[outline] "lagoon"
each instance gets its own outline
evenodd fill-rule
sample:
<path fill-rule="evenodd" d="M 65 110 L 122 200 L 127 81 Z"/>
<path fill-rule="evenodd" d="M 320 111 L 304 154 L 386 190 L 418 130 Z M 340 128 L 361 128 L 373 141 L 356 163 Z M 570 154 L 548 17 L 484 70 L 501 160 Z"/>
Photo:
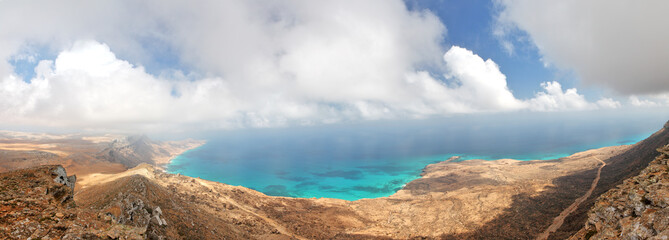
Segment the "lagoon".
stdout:
<path fill-rule="evenodd" d="M 378 121 L 354 124 L 339 124 L 304 127 L 264 129 L 246 129 L 217 132 L 209 136 L 206 144 L 198 148 L 188 151 L 174 159 L 167 167 L 167 171 L 224 183 L 252 188 L 268 195 L 296 197 L 323 197 L 350 200 L 382 197 L 392 195 L 410 181 L 420 177 L 420 173 L 426 165 L 442 161 L 454 156 L 461 156 L 463 160 L 512 158 L 520 160 L 551 159 L 567 156 L 580 151 L 607 146 L 637 143 L 662 127 L 668 116 L 664 113 L 646 113 L 645 118 L 618 116 L 614 118 L 601 112 L 596 116 L 582 116 L 578 114 L 528 114 L 524 116 L 497 114 L 403 121 Z"/>

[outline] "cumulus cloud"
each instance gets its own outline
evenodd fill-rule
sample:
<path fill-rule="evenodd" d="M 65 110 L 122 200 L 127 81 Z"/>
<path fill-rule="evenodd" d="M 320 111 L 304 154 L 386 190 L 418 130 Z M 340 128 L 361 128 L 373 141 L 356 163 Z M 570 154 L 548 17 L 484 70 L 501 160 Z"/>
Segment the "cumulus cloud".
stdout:
<path fill-rule="evenodd" d="M 585 83 L 603 85 L 624 94 L 655 94 L 669 91 L 669 68 L 665 66 L 669 59 L 669 30 L 666 26 L 666 12 L 669 7 L 669 1 L 654 1 L 614 2 L 603 0 L 590 1 L 568 0 L 564 1 L 532 0 L 497 0 L 500 9 L 495 34 L 500 37 L 505 48 L 514 49 L 510 44 L 520 36 L 522 43 L 526 35 L 515 32 L 527 33 L 529 41 L 535 45 L 543 56 L 544 61 L 559 68 L 574 70 Z"/>
<path fill-rule="evenodd" d="M 623 105 L 618 101 L 614 100 L 611 98 L 601 98 L 601 99 L 596 102 L 596 103 L 599 107 L 604 108 L 613 109 L 621 107 Z"/>
<path fill-rule="evenodd" d="M 224 128 L 246 126 L 256 127 L 280 125 L 292 119 L 305 120 L 320 120 L 316 116 L 326 119 L 337 119 L 339 112 L 312 102 L 299 102 L 287 97 L 268 96 L 264 101 L 248 102 L 244 93 L 236 92 L 227 81 L 219 77 L 205 78 L 189 81 L 177 81 L 155 77 L 146 73 L 143 67 L 133 65 L 126 61 L 117 58 L 107 45 L 92 41 L 81 41 L 75 43 L 71 48 L 61 52 L 55 60 L 42 60 L 35 69 L 37 75 L 28 83 L 11 74 L 0 81 L 0 108 L 4 123 L 18 123 L 30 125 L 63 126 L 74 126 L 86 128 L 113 128 L 143 130 L 159 125 L 162 130 L 168 126 L 178 126 L 194 124 L 204 128 Z M 342 115 L 357 109 L 341 109 Z M 271 90 L 264 93 L 271 96 Z"/>
<path fill-rule="evenodd" d="M 584 95 L 578 93 L 577 88 L 570 88 L 563 91 L 561 84 L 555 81 L 550 82 L 545 82 L 540 85 L 544 90 L 544 91 L 536 93 L 534 98 L 528 100 L 529 109 L 535 111 L 553 111 L 576 110 L 608 109 L 614 109 L 623 106 L 620 102 L 610 98 L 602 98 L 595 102 L 589 102 Z"/>
<path fill-rule="evenodd" d="M 97 127 L 113 124 L 133 124 L 138 125 L 162 122 L 169 124 L 207 123 L 219 127 L 252 126 L 274 126 L 296 121 L 300 123 L 324 123 L 341 120 L 390 118 L 404 115 L 416 117 L 458 112 L 494 111 L 518 109 L 523 103 L 514 98 L 506 85 L 505 77 L 491 60 L 485 61 L 470 51 L 455 46 L 444 55 L 448 78 L 452 80 L 453 88 L 423 72 L 406 73 L 394 87 L 398 89 L 393 96 L 382 97 L 362 93 L 358 96 L 332 94 L 330 98 L 319 95 L 313 97 L 312 92 L 293 85 L 290 95 L 277 94 L 274 89 L 258 89 L 253 94 L 266 97 L 249 99 L 246 92 L 237 92 L 234 85 L 219 77 L 199 79 L 192 81 L 178 81 L 156 77 L 145 72 L 144 68 L 117 58 L 107 45 L 93 41 L 78 41 L 70 48 L 61 52 L 55 60 L 42 60 L 35 69 L 36 77 L 27 82 L 13 75 L 3 78 L 0 84 L 1 108 L 4 121 L 36 124 Z M 387 81 L 382 83 L 371 83 L 369 87 L 384 87 L 393 81 Z"/>
<path fill-rule="evenodd" d="M 95 124 L 135 121 L 140 114 L 147 120 L 159 120 L 157 113 L 170 104 L 169 92 L 170 86 L 145 73 L 142 68 L 136 68 L 126 61 L 118 60 L 106 45 L 87 42 L 79 42 L 73 46 L 71 50 L 62 52 L 55 61 L 49 60 L 41 60 L 35 70 L 37 76 L 27 83 L 13 75 L 3 78 L 0 83 L 1 109 L 5 121 L 11 121 L 30 122 L 40 124 L 58 123 L 67 125 L 88 122 Z"/>
<path fill-rule="evenodd" d="M 329 3 L 290 1 L 267 4 L 253 1 L 200 1 L 189 3 L 178 1 L 161 1 L 157 4 L 131 1 L 100 1 L 83 3 L 81 15 L 49 1 L 32 9 L 19 2 L 0 2 L 0 26 L 0 45 L 0 58 L 7 59 L 26 55 L 21 51 L 32 44 L 54 52 L 54 58 L 39 59 L 33 79 L 21 79 L 4 60 L 0 69 L 0 124 L 136 130 L 203 129 L 304 125 L 376 119 L 417 118 L 462 113 L 526 110 L 539 111 L 575 110 L 621 106 L 618 102 L 607 98 L 591 104 L 574 89 L 563 90 L 558 82 L 543 83 L 544 90 L 531 99 L 517 99 L 507 85 L 506 77 L 492 59 L 485 60 L 466 48 L 454 46 L 447 50 L 439 44 L 447 30 L 431 12 L 409 11 L 401 1 L 381 2 L 340 1 Z M 178 63 L 168 74 L 151 72 L 144 66 L 167 61 L 163 57 L 175 57 Z M 17 13 L 29 10 L 39 14 L 27 19 Z M 27 20 L 19 27 L 8 23 L 17 19 Z"/>
<path fill-rule="evenodd" d="M 492 60 L 485 60 L 467 49 L 455 46 L 445 53 L 443 58 L 445 82 L 438 80 L 425 71 L 410 72 L 404 75 L 393 98 L 377 98 L 373 95 L 320 97 L 313 97 L 309 91 L 301 92 L 298 86 L 291 95 L 275 94 L 274 89 L 259 89 L 253 94 L 267 96 L 260 99 L 249 100 L 246 92 L 237 92 L 234 85 L 220 77 L 206 78 L 189 81 L 179 81 L 157 77 L 146 73 L 143 67 L 118 59 L 107 45 L 93 41 L 79 41 L 67 50 L 61 52 L 55 60 L 41 60 L 35 70 L 37 75 L 28 83 L 12 74 L 0 80 L 0 112 L 5 122 L 10 122 L 36 125 L 73 126 L 96 128 L 128 126 L 139 130 L 159 123 L 162 127 L 194 124 L 214 128 L 249 126 L 256 127 L 290 124 L 312 124 L 361 119 L 377 119 L 399 117 L 422 117 L 458 113 L 528 109 L 538 111 L 586 109 L 595 107 L 574 89 L 563 90 L 558 82 L 542 83 L 545 92 L 538 93 L 536 97 L 527 101 L 516 99 L 507 87 L 506 78 Z M 596 104 L 604 106 L 620 106 L 617 102 L 605 98 Z"/>
<path fill-rule="evenodd" d="M 635 95 L 630 96 L 628 100 L 630 105 L 637 107 L 654 107 L 669 106 L 669 94 L 658 94 L 656 95 L 649 95 L 640 97 Z"/>
<path fill-rule="evenodd" d="M 500 72 L 498 65 L 490 59 L 484 61 L 481 57 L 466 49 L 460 47 L 454 46 L 443 56 L 446 63 L 446 78 L 457 80 L 457 87 L 449 94 L 457 96 L 459 102 L 470 103 L 470 106 L 476 109 L 499 110 L 513 110 L 522 108 L 523 104 L 520 100 L 516 99 L 508 88 L 505 75 Z"/>
<path fill-rule="evenodd" d="M 550 111 L 570 109 L 586 109 L 591 107 L 590 104 L 583 95 L 578 94 L 577 89 L 571 88 L 563 91 L 560 83 L 554 81 L 552 82 L 545 82 L 540 85 L 545 91 L 536 94 L 535 98 L 529 100 L 530 108 L 539 111 Z"/>

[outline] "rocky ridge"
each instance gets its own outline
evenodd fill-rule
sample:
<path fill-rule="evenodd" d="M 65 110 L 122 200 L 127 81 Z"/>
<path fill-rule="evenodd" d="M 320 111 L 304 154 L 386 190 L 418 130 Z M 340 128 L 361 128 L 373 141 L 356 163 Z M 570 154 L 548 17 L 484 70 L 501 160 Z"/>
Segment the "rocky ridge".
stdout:
<path fill-rule="evenodd" d="M 565 224 L 548 239 L 564 239 L 572 235 L 582 227 L 596 198 L 629 177 L 637 175 L 656 157 L 656 149 L 669 143 L 669 131 L 665 128 L 638 144 L 603 148 L 581 152 L 565 158 L 547 161 L 521 161 L 506 159 L 494 161 L 471 160 L 467 161 L 446 161 L 426 166 L 421 178 L 408 184 L 400 191 L 389 197 L 351 201 L 332 199 L 310 199 L 267 196 L 251 189 L 185 176 L 166 173 L 149 164 L 140 164 L 123 172 L 90 174 L 79 179 L 69 178 L 55 166 L 37 167 L 0 174 L 0 186 L 13 186 L 2 191 L 0 206 L 0 239 L 25 239 L 31 236 L 52 239 L 287 239 L 533 239 L 550 225 L 552 219 L 587 191 L 596 175 L 602 159 L 607 165 L 602 169 L 600 182 L 589 198 L 565 220 Z M 116 142 L 116 149 L 124 149 L 133 156 L 134 148 L 125 146 L 134 141 Z M 55 185 L 62 190 L 45 193 L 33 189 L 45 189 Z M 73 193 L 71 186 L 76 180 L 80 189 Z M 42 205 L 34 204 L 35 199 L 42 199 Z"/>
<path fill-rule="evenodd" d="M 588 214 L 588 219 L 584 227 L 570 239 L 669 239 L 669 144 L 657 150 L 661 153 L 638 175 L 628 179 L 622 184 L 600 196 Z"/>
<path fill-rule="evenodd" d="M 161 142 L 153 141 L 143 134 L 138 136 L 129 136 L 112 140 L 105 148 L 96 154 L 96 158 L 113 163 L 120 163 L 129 168 L 131 168 L 143 163 L 155 165 L 168 163 L 170 158 L 180 154 L 187 149 L 191 149 L 203 144 L 203 141 L 189 140 L 174 142 Z"/>
<path fill-rule="evenodd" d="M 59 165 L 47 165 L 9 172 L 0 174 L 0 239 L 165 239 L 164 227 L 166 223 L 162 216 L 162 210 L 158 207 L 152 207 L 137 199 L 120 194 L 121 199 L 116 204 L 119 215 L 107 214 L 97 209 L 80 207 L 74 200 L 75 176 L 67 176 L 64 168 Z"/>

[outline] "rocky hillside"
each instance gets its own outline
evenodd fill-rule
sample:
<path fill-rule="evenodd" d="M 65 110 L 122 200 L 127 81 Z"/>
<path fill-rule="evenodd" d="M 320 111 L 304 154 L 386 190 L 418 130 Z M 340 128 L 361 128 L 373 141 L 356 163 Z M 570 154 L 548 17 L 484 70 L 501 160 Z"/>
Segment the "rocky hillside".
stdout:
<path fill-rule="evenodd" d="M 636 176 L 654 160 L 657 155 L 657 149 L 662 147 L 669 143 L 669 121 L 661 129 L 639 143 L 630 146 L 630 148 L 623 152 L 607 159 L 602 158 L 607 164 L 602 170 L 599 183 L 590 197 L 565 219 L 561 228 L 556 232 L 551 234 L 549 239 L 567 239 L 582 228 L 587 219 L 589 210 L 593 207 L 597 197 L 623 183 L 623 180 Z M 593 175 L 594 173 L 583 172 L 580 176 L 576 175 L 571 179 L 563 178 L 556 182 L 556 184 L 562 185 L 575 179 L 586 179 L 588 175 Z M 573 191 L 561 186 L 560 189 L 567 189 L 567 191 Z"/>
<path fill-rule="evenodd" d="M 638 175 L 628 179 L 622 184 L 601 195 L 588 215 L 588 219 L 584 227 L 570 239 L 669 239 L 669 144 L 657 150 L 661 153 Z"/>
<path fill-rule="evenodd" d="M 73 191 L 76 180 L 74 176 L 67 176 L 64 167 L 57 165 L 48 165 L 19 170 L 0 174 L 0 239 L 117 239 L 121 237 L 128 239 L 137 239 L 150 238 L 159 239 L 164 235 L 165 223 L 161 216 L 160 208 L 152 208 L 137 201 L 128 201 L 118 209 L 126 213 L 120 217 L 111 217 L 96 209 L 79 207 L 74 200 Z"/>
<path fill-rule="evenodd" d="M 173 141 L 158 141 L 152 140 L 145 136 L 93 135 L 78 134 L 58 135 L 0 131 L 0 172 L 32 167 L 42 165 L 63 165 L 70 173 L 77 174 L 82 180 L 87 178 L 87 175 L 102 173 L 119 173 L 143 163 L 161 166 L 168 163 L 170 159 L 188 150 L 202 145 L 204 141 L 193 140 Z"/>
<path fill-rule="evenodd" d="M 97 154 L 97 158 L 106 161 L 114 163 L 120 163 L 130 168 L 134 167 L 142 163 L 145 163 L 154 165 L 167 163 L 172 156 L 178 155 L 186 149 L 191 149 L 204 143 L 201 141 L 189 140 L 174 142 L 160 142 L 154 141 L 143 135 L 139 136 L 131 136 L 115 139 L 108 144 L 104 149 Z"/>
<path fill-rule="evenodd" d="M 342 205 L 305 199 L 270 197 L 249 189 L 182 176 L 164 173 L 147 164 L 143 164 L 123 174 L 115 175 L 113 179 L 95 186 L 86 188 L 73 195 L 74 178 L 65 176 L 62 166 L 42 166 L 14 171 L 0 174 L 0 239 L 214 239 L 346 239 L 353 238 L 343 233 L 347 229 L 368 224 L 365 220 Z"/>
<path fill-rule="evenodd" d="M 90 239 L 534 239 L 551 229 L 547 239 L 565 239 L 579 232 L 574 238 L 600 237 L 617 236 L 626 229 L 640 238 L 664 232 L 666 200 L 666 157 L 669 129 L 669 125 L 638 144 L 594 149 L 551 161 L 520 161 L 508 159 L 493 161 L 474 160 L 462 161 L 445 161 L 427 166 L 421 177 L 389 197 L 351 201 L 332 199 L 311 199 L 268 196 L 248 188 L 166 173 L 148 164 L 140 164 L 133 168 L 118 172 L 96 172 L 76 178 L 66 176 L 64 169 L 58 166 L 35 167 L 0 174 L 0 239 L 73 239 L 77 238 Z M 67 157 L 92 153 L 120 159 L 155 157 L 155 144 L 144 137 L 114 141 L 104 139 L 94 142 L 87 140 L 60 142 L 48 146 L 41 142 L 40 149 L 61 154 Z M 645 177 L 629 180 L 623 185 L 636 184 L 631 189 L 607 192 L 627 179 L 640 174 Z M 586 199 L 564 218 L 559 218 L 564 210 L 575 204 L 577 199 Z M 12 162 L 31 162 L 20 155 L 7 155 Z M 564 225 L 551 228 L 556 219 L 564 219 Z M 612 198 L 606 202 L 596 199 L 603 194 Z M 664 155 L 656 159 L 657 151 L 661 146 Z M 100 151 L 95 144 L 104 145 L 104 151 Z M 103 156 L 98 162 L 107 162 Z M 138 164 L 134 160 L 125 164 Z"/>

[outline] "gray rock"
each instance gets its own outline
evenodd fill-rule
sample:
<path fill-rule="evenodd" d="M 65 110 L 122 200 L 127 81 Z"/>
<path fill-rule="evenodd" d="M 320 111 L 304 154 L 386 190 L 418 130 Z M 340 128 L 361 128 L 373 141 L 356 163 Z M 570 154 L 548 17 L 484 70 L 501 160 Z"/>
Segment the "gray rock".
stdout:
<path fill-rule="evenodd" d="M 76 176 L 74 175 L 68 177 L 66 173 L 66 170 L 61 166 L 57 166 L 52 172 L 56 175 L 54 179 L 54 182 L 65 185 L 69 187 L 74 191 L 76 180 Z"/>

